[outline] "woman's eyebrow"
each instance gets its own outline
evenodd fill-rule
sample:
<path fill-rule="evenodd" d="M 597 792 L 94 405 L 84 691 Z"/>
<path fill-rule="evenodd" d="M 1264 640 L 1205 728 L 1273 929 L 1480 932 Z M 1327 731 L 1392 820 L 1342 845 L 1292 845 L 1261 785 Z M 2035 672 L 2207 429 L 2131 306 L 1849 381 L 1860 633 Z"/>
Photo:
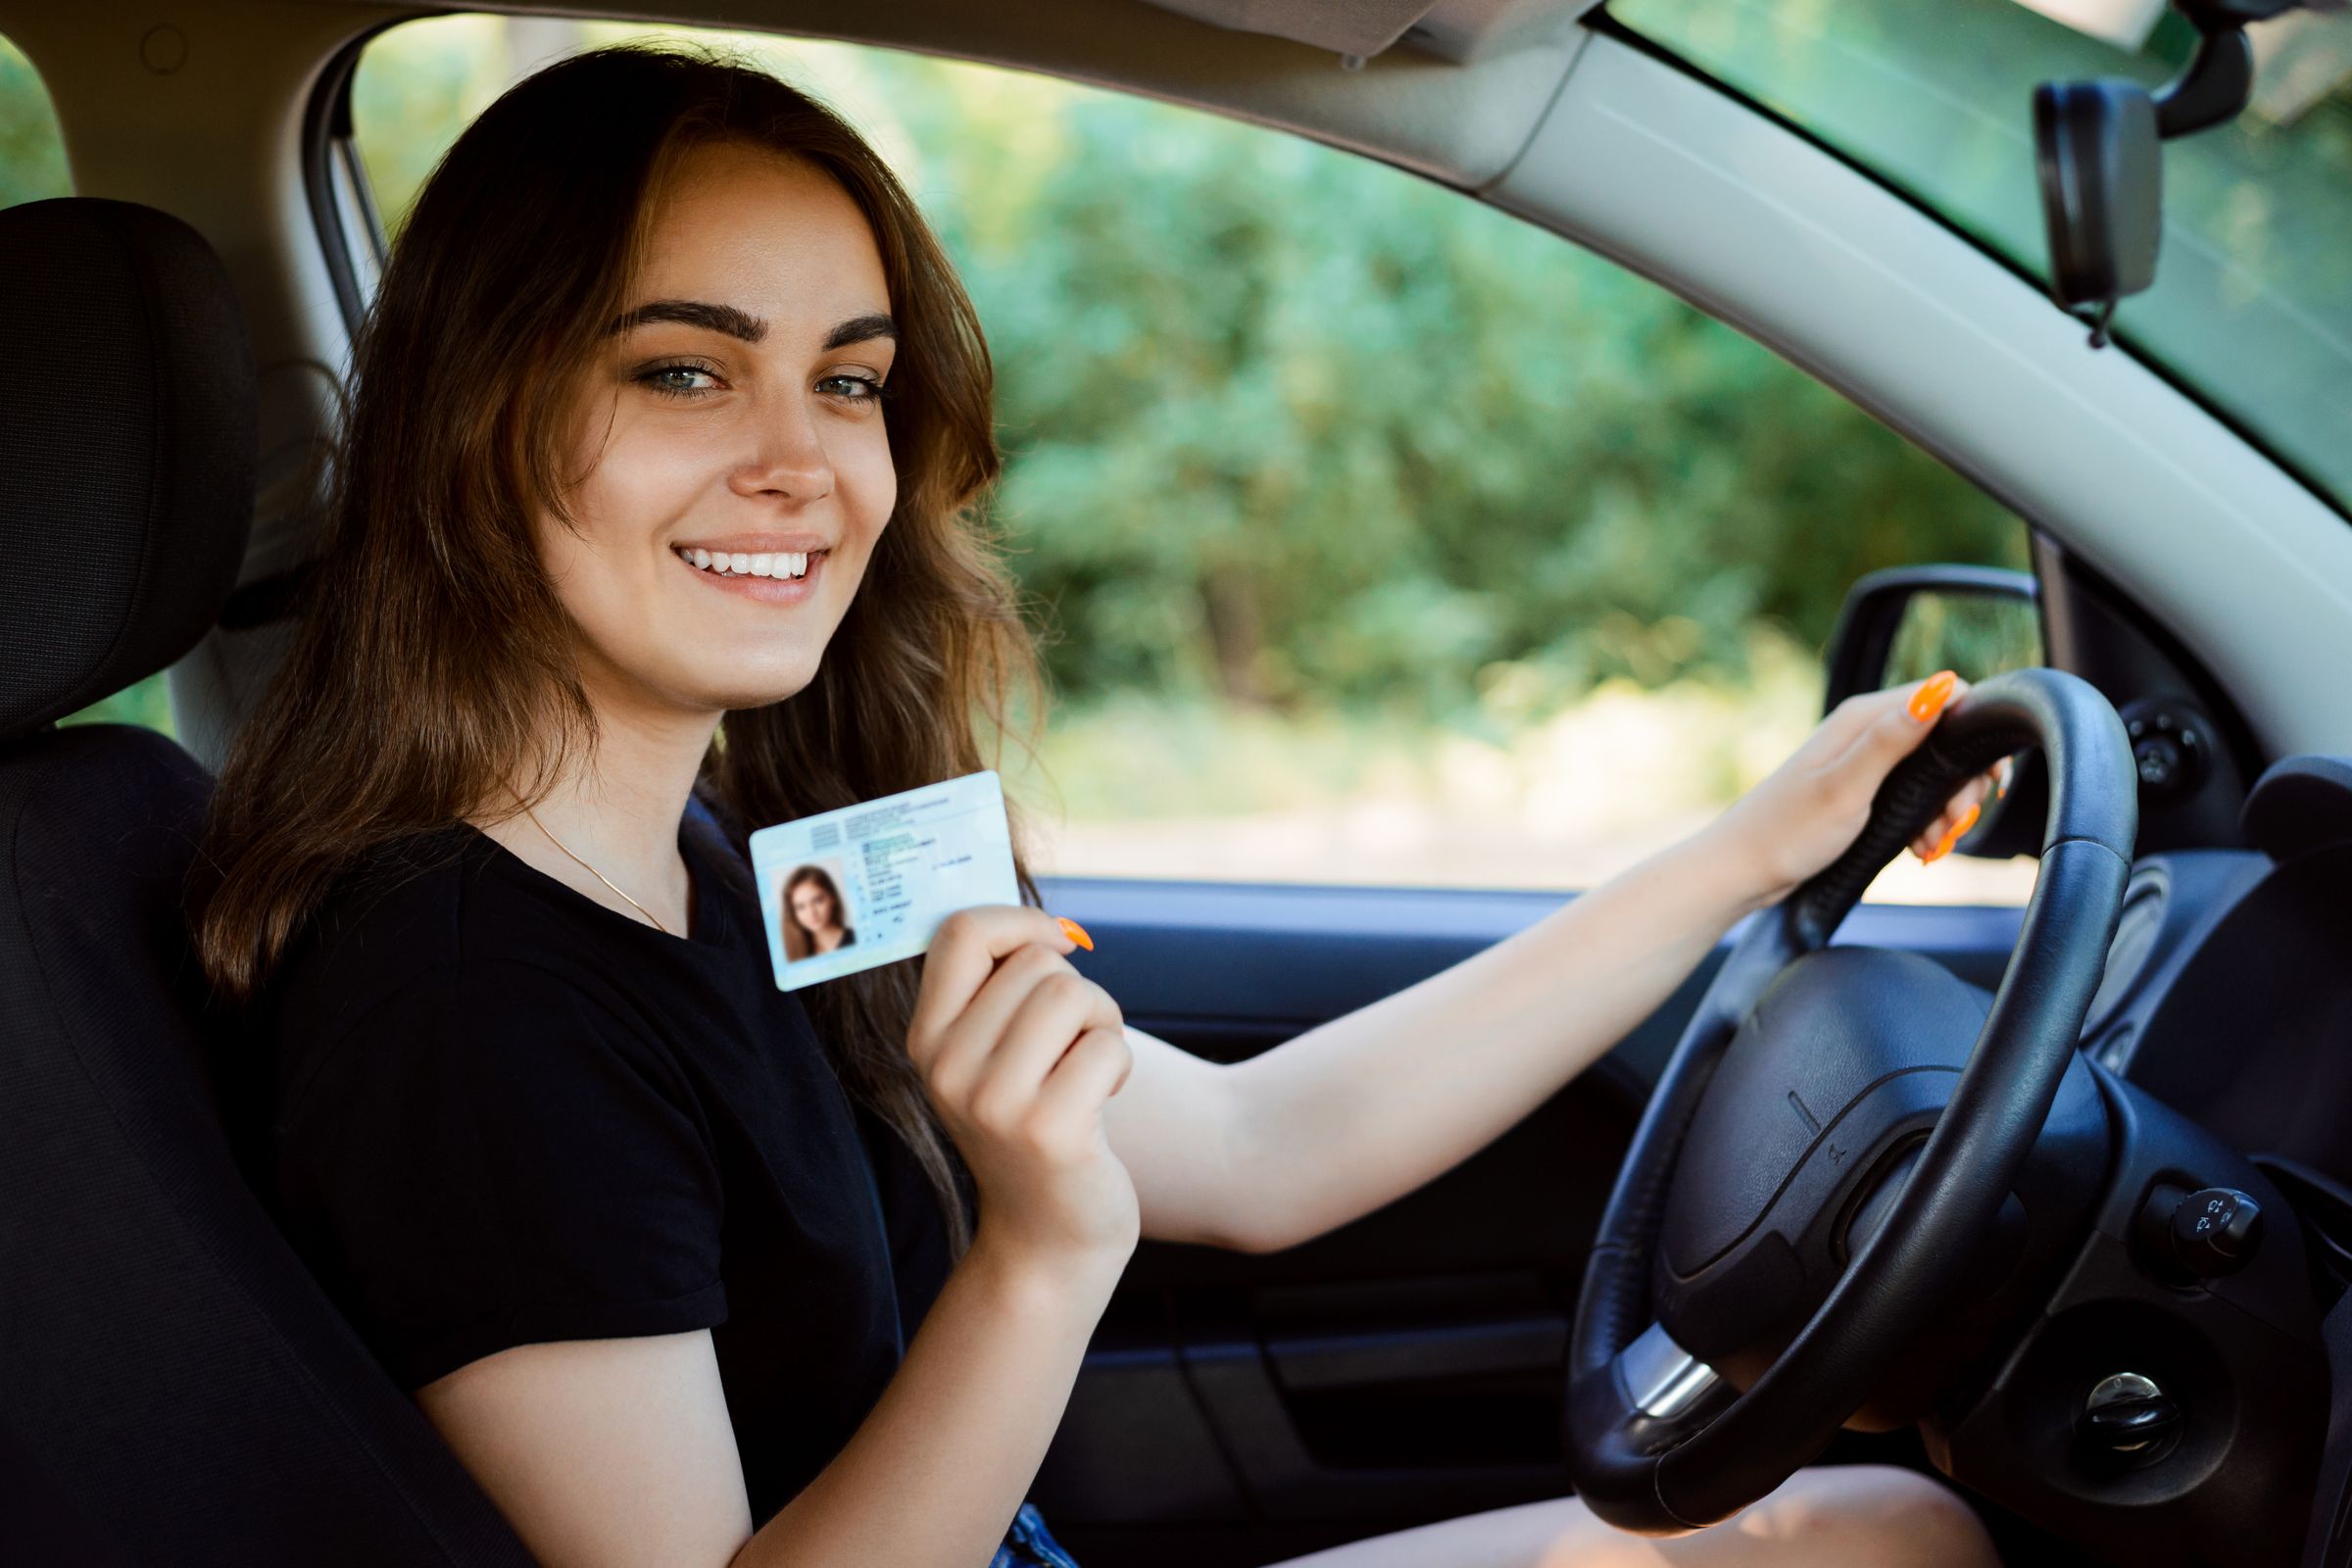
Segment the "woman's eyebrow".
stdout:
<path fill-rule="evenodd" d="M 613 320 L 607 328 L 607 335 L 616 335 L 642 325 L 667 321 L 713 330 L 754 344 L 763 339 L 768 323 L 732 306 L 685 300 L 659 300 L 631 310 Z"/>
<path fill-rule="evenodd" d="M 643 325 L 668 321 L 719 332 L 752 344 L 763 340 L 769 323 L 729 305 L 685 300 L 654 301 L 623 314 L 608 326 L 607 335 L 616 335 Z M 841 321 L 828 332 L 821 347 L 825 351 L 878 338 L 898 339 L 895 320 L 885 313 L 869 313 Z"/>
<path fill-rule="evenodd" d="M 877 338 L 898 339 L 898 331 L 893 318 L 886 314 L 873 313 L 847 319 L 836 325 L 827 335 L 821 349 L 827 351 Z"/>

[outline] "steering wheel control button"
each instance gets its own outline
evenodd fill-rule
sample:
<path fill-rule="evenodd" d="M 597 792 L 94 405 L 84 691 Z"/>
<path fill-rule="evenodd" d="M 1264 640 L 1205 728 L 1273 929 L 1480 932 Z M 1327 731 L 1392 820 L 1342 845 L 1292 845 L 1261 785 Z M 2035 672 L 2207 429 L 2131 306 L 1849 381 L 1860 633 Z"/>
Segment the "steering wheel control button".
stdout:
<path fill-rule="evenodd" d="M 2147 1465 L 2164 1457 L 2178 1444 L 2182 1424 L 2180 1408 L 2152 1378 L 2129 1370 L 2105 1377 L 2091 1389 L 2076 1427 L 2078 1439 L 2090 1458 L 2132 1468 Z"/>
<path fill-rule="evenodd" d="M 2226 1188 L 2207 1188 L 2187 1195 L 2173 1213 L 2169 1227 L 2174 1252 L 2181 1266 L 2200 1279 L 2211 1279 L 2232 1273 L 2249 1262 L 2262 1235 L 2264 1220 L 2259 1203 L 2245 1193 Z"/>
<path fill-rule="evenodd" d="M 2132 1224 L 2133 1247 L 2145 1268 L 2166 1285 L 2186 1288 L 2233 1274 L 2251 1261 L 2262 1238 L 2265 1222 L 2260 1202 L 2242 1191 L 2218 1186 L 2187 1192 L 2179 1186 L 2160 1182 L 2153 1188 Z"/>
<path fill-rule="evenodd" d="M 2202 722 L 2188 713 L 2166 706 L 2142 703 L 2128 706 L 2123 715 L 2142 797 L 2158 802 L 2189 793 L 2203 780 L 2210 747 L 2203 733 Z"/>

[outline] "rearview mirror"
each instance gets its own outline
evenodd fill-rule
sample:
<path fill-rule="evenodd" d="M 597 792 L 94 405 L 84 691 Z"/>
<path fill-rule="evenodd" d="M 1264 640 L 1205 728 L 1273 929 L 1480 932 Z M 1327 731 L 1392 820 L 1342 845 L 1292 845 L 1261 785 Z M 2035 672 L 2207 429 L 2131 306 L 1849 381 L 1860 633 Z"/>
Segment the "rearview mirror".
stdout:
<path fill-rule="evenodd" d="M 2160 239 L 2162 165 L 2156 104 L 2145 89 L 2128 80 L 2103 80 L 2046 83 L 2034 89 L 2033 108 L 2041 202 L 2049 244 L 2051 289 L 2058 302 L 2069 309 L 2110 310 L 2122 297 L 2144 290 L 2153 282 Z"/>
<path fill-rule="evenodd" d="M 2197 47 L 2181 74 L 2157 93 L 2121 79 L 2044 83 L 2034 90 L 2033 106 L 2039 188 L 2051 262 L 2050 289 L 2062 308 L 2091 313 L 2093 348 L 2105 344 L 2107 321 L 2122 297 L 2148 288 L 2154 278 L 2161 228 L 2162 141 L 2227 122 L 2246 108 L 2253 79 L 2253 55 L 2243 27 L 2313 0 L 2172 0 L 2197 30 Z"/>

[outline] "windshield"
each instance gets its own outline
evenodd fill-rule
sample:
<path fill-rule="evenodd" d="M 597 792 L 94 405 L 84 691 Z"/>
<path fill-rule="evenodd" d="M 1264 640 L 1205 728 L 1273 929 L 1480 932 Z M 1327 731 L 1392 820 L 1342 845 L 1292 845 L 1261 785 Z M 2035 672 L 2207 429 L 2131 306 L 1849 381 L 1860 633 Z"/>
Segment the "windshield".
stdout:
<path fill-rule="evenodd" d="M 2031 126 L 2031 91 L 2044 80 L 2122 75 L 2155 86 L 2170 78 L 2189 54 L 2194 32 L 2156 0 L 1608 0 L 1613 20 L 1772 109 L 1922 203 L 2038 280 L 2048 276 Z M 2263 444 L 2342 510 L 2352 499 L 2352 15 L 2296 11 L 2250 29 L 2258 63 L 2253 105 L 2237 122 L 2165 145 L 2165 228 L 2156 286 L 2122 303 L 2116 336 Z"/>

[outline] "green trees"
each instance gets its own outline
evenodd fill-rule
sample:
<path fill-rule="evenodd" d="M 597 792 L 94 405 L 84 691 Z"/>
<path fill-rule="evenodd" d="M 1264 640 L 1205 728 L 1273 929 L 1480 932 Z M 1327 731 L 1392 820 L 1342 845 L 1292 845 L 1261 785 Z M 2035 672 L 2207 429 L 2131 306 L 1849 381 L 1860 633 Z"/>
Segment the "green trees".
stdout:
<path fill-rule="evenodd" d="M 1818 647 L 1852 577 L 1893 562 L 1939 559 L 2023 564 L 2023 529 L 2001 507 L 1808 377 L 1644 280 L 1538 229 L 1409 174 L 1278 133 L 1139 101 L 1056 87 L 1019 95 L 958 93 L 958 68 L 890 58 L 875 74 L 922 157 L 919 191 L 972 290 L 997 357 L 1008 472 L 995 510 L 1057 630 L 1053 665 L 1062 691 L 1078 698 L 1139 687 L 1276 705 L 1375 702 L 1439 717 L 1473 697 L 1482 671 L 1534 664 L 1564 697 L 1611 673 L 1655 685 L 1702 668 L 1737 674 L 1759 623 Z"/>
<path fill-rule="evenodd" d="M 0 207 L 71 194 L 71 183 L 59 126 L 45 86 L 29 61 L 11 42 L 0 36 Z"/>

